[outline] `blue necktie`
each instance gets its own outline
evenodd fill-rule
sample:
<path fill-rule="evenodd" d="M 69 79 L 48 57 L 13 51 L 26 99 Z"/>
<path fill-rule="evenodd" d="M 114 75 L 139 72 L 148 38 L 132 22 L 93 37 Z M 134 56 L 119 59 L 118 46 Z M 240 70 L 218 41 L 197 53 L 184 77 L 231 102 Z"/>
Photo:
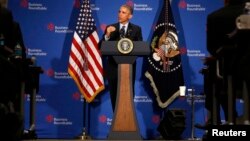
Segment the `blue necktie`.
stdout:
<path fill-rule="evenodd" d="M 125 26 L 122 26 L 122 27 L 119 32 L 120 34 L 120 38 L 124 38 L 125 36 Z"/>

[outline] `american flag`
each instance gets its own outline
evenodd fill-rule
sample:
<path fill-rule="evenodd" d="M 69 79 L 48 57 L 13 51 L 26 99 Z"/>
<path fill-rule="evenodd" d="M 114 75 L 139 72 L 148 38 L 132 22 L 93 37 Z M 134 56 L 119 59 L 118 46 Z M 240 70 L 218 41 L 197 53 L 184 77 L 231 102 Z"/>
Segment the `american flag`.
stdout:
<path fill-rule="evenodd" d="M 92 102 L 98 93 L 104 89 L 103 70 L 102 62 L 100 53 L 98 49 L 99 38 L 96 31 L 96 27 L 94 19 L 92 16 L 92 12 L 90 6 L 89 0 L 84 0 L 81 6 L 79 15 L 77 21 L 76 29 L 73 36 L 70 54 L 69 61 L 68 72 L 74 80 L 87 102 Z"/>

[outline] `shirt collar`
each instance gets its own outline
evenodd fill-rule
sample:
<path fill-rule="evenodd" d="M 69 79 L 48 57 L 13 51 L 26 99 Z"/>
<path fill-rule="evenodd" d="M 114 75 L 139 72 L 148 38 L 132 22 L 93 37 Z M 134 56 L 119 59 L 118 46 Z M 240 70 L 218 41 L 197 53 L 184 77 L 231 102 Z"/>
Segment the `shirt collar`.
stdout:
<path fill-rule="evenodd" d="M 128 26 L 129 22 L 124 25 L 120 23 L 120 28 L 121 30 L 122 26 L 125 26 L 125 33 L 127 30 Z"/>

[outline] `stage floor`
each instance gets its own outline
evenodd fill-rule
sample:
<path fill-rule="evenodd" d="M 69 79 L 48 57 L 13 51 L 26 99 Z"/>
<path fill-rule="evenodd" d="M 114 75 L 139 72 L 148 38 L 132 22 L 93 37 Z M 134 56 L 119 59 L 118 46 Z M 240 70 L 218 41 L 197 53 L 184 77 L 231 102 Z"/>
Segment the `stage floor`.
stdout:
<path fill-rule="evenodd" d="M 71 140 L 63 139 L 62 139 L 37 139 L 33 140 L 21 140 L 24 141 L 84 141 L 80 139 Z M 195 140 L 177 140 L 180 141 L 202 141 L 202 139 L 197 139 Z M 107 140 L 84 140 L 86 141 L 109 141 Z M 161 140 L 144 140 L 147 141 L 163 141 Z M 177 141 L 175 140 L 164 140 L 167 141 Z M 130 140 L 133 141 L 138 141 L 136 140 Z M 125 140 L 120 140 L 123 141 Z M 140 141 L 142 141 L 141 139 Z"/>

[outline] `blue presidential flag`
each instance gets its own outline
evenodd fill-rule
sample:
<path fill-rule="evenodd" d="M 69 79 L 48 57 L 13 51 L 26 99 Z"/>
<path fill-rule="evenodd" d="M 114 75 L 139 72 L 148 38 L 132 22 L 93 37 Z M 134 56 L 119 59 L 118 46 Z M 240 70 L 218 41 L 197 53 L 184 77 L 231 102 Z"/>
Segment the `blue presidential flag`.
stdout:
<path fill-rule="evenodd" d="M 181 57 L 181 53 L 178 46 L 178 37 L 169 1 L 165 0 L 163 5 L 156 25 L 154 31 L 151 41 L 151 48 L 152 50 L 150 55 L 147 59 L 148 63 L 148 67 L 145 75 L 148 79 L 155 95 L 159 106 L 162 108 L 166 108 L 170 104 L 179 96 L 179 87 L 184 85 L 183 73 L 182 68 Z"/>

